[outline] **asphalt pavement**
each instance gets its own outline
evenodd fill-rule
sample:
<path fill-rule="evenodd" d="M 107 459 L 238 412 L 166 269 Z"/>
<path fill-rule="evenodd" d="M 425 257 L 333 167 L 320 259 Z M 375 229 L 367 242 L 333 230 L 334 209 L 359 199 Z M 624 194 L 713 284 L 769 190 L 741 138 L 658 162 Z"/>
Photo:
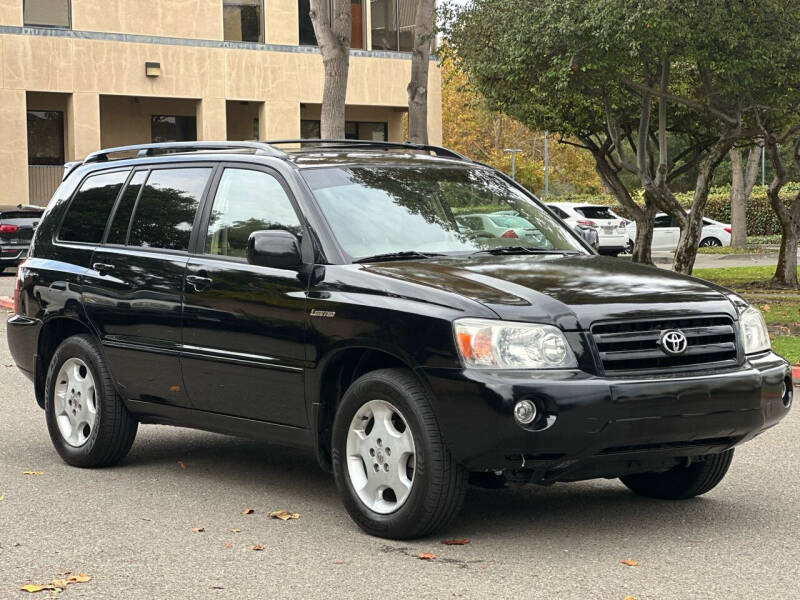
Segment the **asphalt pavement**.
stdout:
<path fill-rule="evenodd" d="M 340 504 L 332 478 L 320 470 L 309 453 L 218 435 L 163 426 L 142 426 L 131 453 L 119 467 L 100 470 L 81 470 L 64 465 L 51 447 L 42 412 L 36 405 L 31 384 L 12 364 L 6 343 L 5 313 L 0 313 L 0 600 L 31 597 L 18 589 L 29 582 L 46 583 L 66 572 L 91 574 L 91 582 L 69 585 L 59 598 L 135 599 L 352 598 L 410 599 L 423 598 L 661 599 L 800 599 L 800 462 L 798 458 L 800 415 L 796 409 L 777 427 L 738 450 L 728 477 L 706 497 L 675 503 L 638 498 L 614 480 L 492 491 L 471 488 L 460 516 L 449 530 L 429 539 L 404 543 L 365 536 L 351 521 Z M 268 512 L 282 509 L 298 512 L 301 518 L 284 522 L 268 518 Z M 10 295 L 13 277 L 0 274 L 0 296 Z M 441 539 L 470 538 L 468 546 L 444 546 Z M 417 558 L 427 552 L 437 555 L 431 562 Z M 625 566 L 623 560 L 637 561 L 637 566 Z M 42 592 L 32 597 L 50 597 L 54 593 Z"/>

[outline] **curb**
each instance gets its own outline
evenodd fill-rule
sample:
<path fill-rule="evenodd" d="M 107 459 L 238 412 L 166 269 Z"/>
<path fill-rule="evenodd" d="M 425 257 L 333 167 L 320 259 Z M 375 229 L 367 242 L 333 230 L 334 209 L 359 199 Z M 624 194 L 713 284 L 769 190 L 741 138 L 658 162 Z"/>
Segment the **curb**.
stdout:
<path fill-rule="evenodd" d="M 800 384 L 800 366 L 793 366 L 792 369 L 792 376 L 793 380 L 796 384 Z"/>
<path fill-rule="evenodd" d="M 12 298 L 8 297 L 0 297 L 0 308 L 6 309 L 10 311 L 11 310 L 13 310 L 13 302 Z"/>

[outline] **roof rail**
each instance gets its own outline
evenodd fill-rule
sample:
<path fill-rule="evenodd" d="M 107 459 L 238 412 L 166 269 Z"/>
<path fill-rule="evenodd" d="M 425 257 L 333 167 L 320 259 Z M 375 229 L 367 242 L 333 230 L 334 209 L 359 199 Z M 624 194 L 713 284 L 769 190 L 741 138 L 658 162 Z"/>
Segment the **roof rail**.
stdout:
<path fill-rule="evenodd" d="M 308 139 L 289 139 L 268 141 L 267 144 L 272 145 L 299 144 L 319 146 L 323 146 L 332 149 L 336 149 L 360 147 L 366 147 L 392 149 L 397 149 L 416 150 L 434 153 L 438 156 L 440 156 L 470 161 L 470 159 L 452 150 L 442 147 L 433 145 L 365 140 L 306 138 Z"/>
<path fill-rule="evenodd" d="M 137 158 L 152 156 L 159 154 L 240 150 L 251 150 L 256 154 L 281 157 L 286 154 L 265 143 L 257 142 L 176 142 L 145 144 L 118 147 L 100 150 L 87 156 L 83 164 L 102 162 L 110 160 L 109 155 L 127 152 L 137 152 Z"/>

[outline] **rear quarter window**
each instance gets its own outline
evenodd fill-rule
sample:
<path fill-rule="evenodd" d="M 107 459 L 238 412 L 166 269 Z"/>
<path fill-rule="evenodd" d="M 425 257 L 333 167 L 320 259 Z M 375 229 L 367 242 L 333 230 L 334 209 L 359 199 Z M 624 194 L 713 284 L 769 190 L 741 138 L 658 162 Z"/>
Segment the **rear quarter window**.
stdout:
<path fill-rule="evenodd" d="M 118 195 L 128 176 L 130 170 L 119 171 L 102 173 L 88 177 L 73 198 L 67 211 L 58 237 L 60 241 L 91 243 L 100 243 L 104 233 L 107 221 Z"/>

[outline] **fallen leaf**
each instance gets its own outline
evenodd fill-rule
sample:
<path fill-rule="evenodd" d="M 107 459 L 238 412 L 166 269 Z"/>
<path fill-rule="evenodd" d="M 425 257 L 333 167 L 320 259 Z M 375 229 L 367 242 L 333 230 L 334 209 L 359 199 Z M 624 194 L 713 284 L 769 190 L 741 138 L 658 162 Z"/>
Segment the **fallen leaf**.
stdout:
<path fill-rule="evenodd" d="M 333 564 L 339 565 L 343 565 L 347 564 L 346 561 L 333 561 Z"/>
<path fill-rule="evenodd" d="M 178 466 L 183 470 L 184 470 L 187 468 L 186 464 L 182 461 L 177 461 Z"/>
<path fill-rule="evenodd" d="M 633 596 L 627 596 L 622 599 L 624 600 L 638 600 Z"/>
<path fill-rule="evenodd" d="M 470 543 L 470 539 L 465 538 L 463 539 L 457 539 L 443 540 L 441 543 L 444 545 L 452 546 L 455 545 L 465 545 Z"/>
<path fill-rule="evenodd" d="M 246 508 L 241 511 L 242 516 L 243 515 L 249 515 L 254 513 L 255 512 L 254 509 L 250 508 Z"/>
<path fill-rule="evenodd" d="M 0 495 L 0 501 L 1 503 L 4 499 L 4 495 Z"/>
<path fill-rule="evenodd" d="M 50 583 L 50 585 L 57 589 L 62 590 L 66 590 L 68 583 L 67 579 L 58 579 L 60 580 L 55 580 Z"/>
<path fill-rule="evenodd" d="M 765 304 L 761 307 L 764 312 L 768 312 L 771 310 L 771 306 L 769 304 Z"/>
<path fill-rule="evenodd" d="M 227 549 L 231 549 L 232 547 L 232 542 L 226 542 L 225 547 Z"/>
<path fill-rule="evenodd" d="M 634 567 L 638 566 L 638 561 L 634 560 L 622 560 L 621 563 L 622 564 L 632 567 Z"/>
<path fill-rule="evenodd" d="M 434 554 L 430 553 L 422 553 L 418 555 L 418 558 L 422 560 L 426 560 L 431 561 L 435 559 L 436 557 Z"/>
<path fill-rule="evenodd" d="M 235 533 L 239 533 L 242 531 L 239 529 L 231 529 L 231 532 Z"/>
<path fill-rule="evenodd" d="M 46 590 L 53 590 L 49 585 L 28 584 L 18 588 L 22 591 L 31 593 L 35 593 L 40 592 Z"/>
<path fill-rule="evenodd" d="M 264 549 L 265 548 L 261 545 L 254 545 L 252 548 L 253 551 L 263 551 Z"/>
<path fill-rule="evenodd" d="M 205 531 L 206 530 L 202 527 L 197 527 L 199 528 L 194 528 L 193 527 L 192 532 L 197 533 L 201 533 Z"/>
<path fill-rule="evenodd" d="M 269 513 L 269 517 L 286 521 L 292 519 L 299 519 L 300 517 L 299 513 L 292 513 L 286 510 L 280 510 L 278 511 L 274 511 Z"/>
<path fill-rule="evenodd" d="M 23 475 L 36 476 L 43 475 L 46 474 L 42 471 L 25 471 L 24 470 Z"/>
<path fill-rule="evenodd" d="M 92 576 L 85 573 L 80 573 L 77 575 L 68 577 L 67 582 L 72 584 L 75 583 L 86 583 L 92 580 Z"/>

